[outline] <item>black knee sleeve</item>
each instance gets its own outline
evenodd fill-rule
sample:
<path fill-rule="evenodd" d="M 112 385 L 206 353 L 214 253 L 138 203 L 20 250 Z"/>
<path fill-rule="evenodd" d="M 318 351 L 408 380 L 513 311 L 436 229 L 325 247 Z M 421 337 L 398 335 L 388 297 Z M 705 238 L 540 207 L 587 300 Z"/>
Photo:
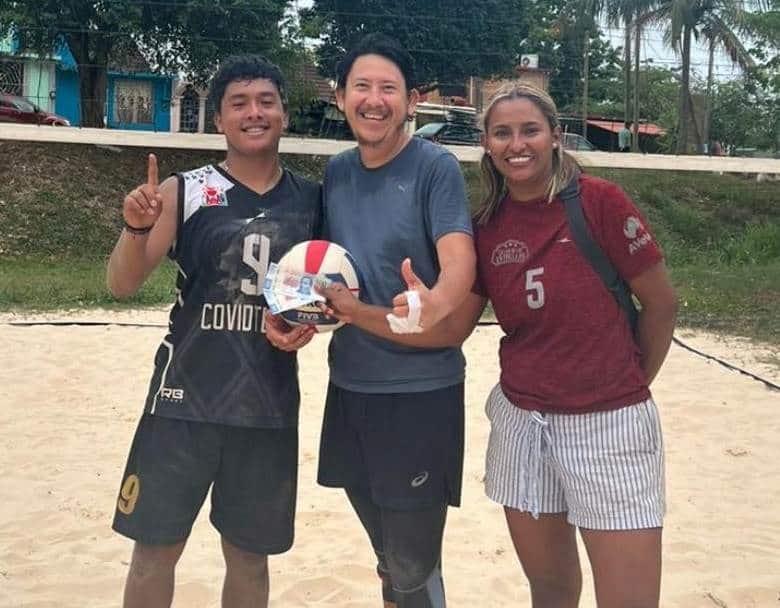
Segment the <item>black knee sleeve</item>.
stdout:
<path fill-rule="evenodd" d="M 405 512 L 383 510 L 384 556 L 390 574 L 393 590 L 398 608 L 445 608 L 444 591 L 441 573 L 441 546 L 446 514 L 446 504 L 423 511 L 411 511 Z"/>
<path fill-rule="evenodd" d="M 396 603 L 396 601 L 393 589 L 391 576 L 383 553 L 375 550 L 377 557 L 377 574 L 380 579 L 383 600 L 386 602 Z"/>
<path fill-rule="evenodd" d="M 415 581 L 417 585 L 413 587 L 407 587 L 403 585 L 393 587 L 393 597 L 398 608 L 445 608 L 446 604 L 445 600 L 443 583 L 440 566 L 436 564 L 433 570 L 425 578 L 421 577 Z M 410 581 L 403 581 L 406 583 L 412 582 Z"/>
<path fill-rule="evenodd" d="M 366 493 L 348 490 L 347 495 L 368 534 L 377 557 L 377 573 L 382 583 L 382 593 L 384 601 L 393 602 L 400 608 L 445 608 L 444 591 L 441 570 L 441 546 L 447 508 L 444 504 L 426 510 L 402 511 L 385 509 L 376 505 Z"/>

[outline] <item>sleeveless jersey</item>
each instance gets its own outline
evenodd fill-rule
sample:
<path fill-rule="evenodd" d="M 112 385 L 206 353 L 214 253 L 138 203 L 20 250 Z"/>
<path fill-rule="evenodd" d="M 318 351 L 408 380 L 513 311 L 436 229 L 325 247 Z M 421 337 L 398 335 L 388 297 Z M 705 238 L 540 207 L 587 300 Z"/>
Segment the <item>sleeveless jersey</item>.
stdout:
<path fill-rule="evenodd" d="M 177 300 L 170 313 L 168 333 L 156 353 L 153 373 L 145 407 L 146 412 L 167 417 L 248 427 L 289 427 L 297 424 L 299 397 L 296 355 L 278 350 L 269 343 L 263 332 L 263 310 L 266 305 L 262 292 L 263 281 L 269 262 L 275 262 L 295 244 L 318 236 L 321 214 L 320 187 L 285 170 L 280 181 L 270 192 L 260 195 L 234 179 L 219 167 L 208 166 L 178 175 L 178 216 L 177 238 L 168 255 L 178 267 Z"/>

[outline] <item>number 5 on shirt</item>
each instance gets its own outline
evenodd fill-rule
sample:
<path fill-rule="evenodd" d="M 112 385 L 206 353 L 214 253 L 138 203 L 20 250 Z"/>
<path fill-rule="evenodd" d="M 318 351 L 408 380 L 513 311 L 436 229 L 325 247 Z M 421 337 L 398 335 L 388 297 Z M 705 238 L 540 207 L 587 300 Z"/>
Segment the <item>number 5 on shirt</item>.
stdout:
<path fill-rule="evenodd" d="M 526 290 L 529 292 L 527 296 L 527 302 L 530 309 L 539 309 L 543 307 L 545 302 L 544 287 L 542 283 L 538 278 L 544 273 L 544 267 L 537 267 L 539 268 L 529 269 L 526 273 Z"/>

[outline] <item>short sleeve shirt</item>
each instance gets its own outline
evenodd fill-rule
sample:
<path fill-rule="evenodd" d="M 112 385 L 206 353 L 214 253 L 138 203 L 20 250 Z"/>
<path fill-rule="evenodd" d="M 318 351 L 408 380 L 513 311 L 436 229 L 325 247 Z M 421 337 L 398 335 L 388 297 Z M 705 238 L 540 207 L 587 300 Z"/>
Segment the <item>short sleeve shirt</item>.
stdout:
<path fill-rule="evenodd" d="M 407 289 L 399 270 L 406 257 L 412 260 L 414 270 L 426 285 L 433 286 L 440 271 L 436 253 L 436 243 L 439 238 L 453 232 L 472 233 L 464 180 L 458 162 L 449 151 L 419 138 L 413 138 L 397 156 L 384 166 L 372 170 L 363 166 L 357 148 L 331 158 L 327 166 L 323 186 L 327 238 L 346 248 L 354 258 L 360 278 L 360 299 L 370 304 L 390 307 L 393 297 Z M 348 325 L 336 331 L 330 345 L 329 357 L 331 381 L 339 387 L 357 392 L 378 393 L 429 391 L 463 382 L 465 361 L 459 348 L 425 349 L 402 346 Z"/>
<path fill-rule="evenodd" d="M 632 404 L 649 397 L 646 377 L 640 366 L 640 354 L 624 313 L 588 261 L 581 254 L 570 233 L 563 205 L 559 199 L 518 202 L 507 198 L 487 225 L 479 226 L 475 236 L 478 258 L 478 279 L 474 291 L 489 298 L 505 335 L 500 344 L 501 385 L 509 399 L 518 407 L 548 412 L 575 413 L 612 409 Z M 662 254 L 642 215 L 625 193 L 616 184 L 584 174 L 579 180 L 584 215 L 594 237 L 623 278 L 629 281 L 661 261 Z"/>

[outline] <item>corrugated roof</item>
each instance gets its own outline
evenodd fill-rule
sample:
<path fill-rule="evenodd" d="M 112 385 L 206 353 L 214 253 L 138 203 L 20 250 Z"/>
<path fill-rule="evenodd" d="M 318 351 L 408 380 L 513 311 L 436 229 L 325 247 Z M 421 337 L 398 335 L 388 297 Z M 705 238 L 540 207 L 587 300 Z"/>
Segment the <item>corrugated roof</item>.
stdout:
<path fill-rule="evenodd" d="M 316 92 L 317 98 L 323 101 L 328 102 L 334 100 L 334 89 L 331 85 L 330 81 L 320 75 L 316 66 L 310 63 L 304 65 L 302 72 L 302 76 L 305 82 L 307 82 L 313 86 Z"/>
<path fill-rule="evenodd" d="M 593 126 L 616 133 L 617 133 L 622 129 L 624 124 L 623 121 L 617 120 L 612 121 L 604 120 L 588 119 L 587 124 Z M 659 126 L 653 123 L 639 123 L 639 133 L 643 135 L 654 136 L 659 136 L 665 134 L 666 130 Z"/>

